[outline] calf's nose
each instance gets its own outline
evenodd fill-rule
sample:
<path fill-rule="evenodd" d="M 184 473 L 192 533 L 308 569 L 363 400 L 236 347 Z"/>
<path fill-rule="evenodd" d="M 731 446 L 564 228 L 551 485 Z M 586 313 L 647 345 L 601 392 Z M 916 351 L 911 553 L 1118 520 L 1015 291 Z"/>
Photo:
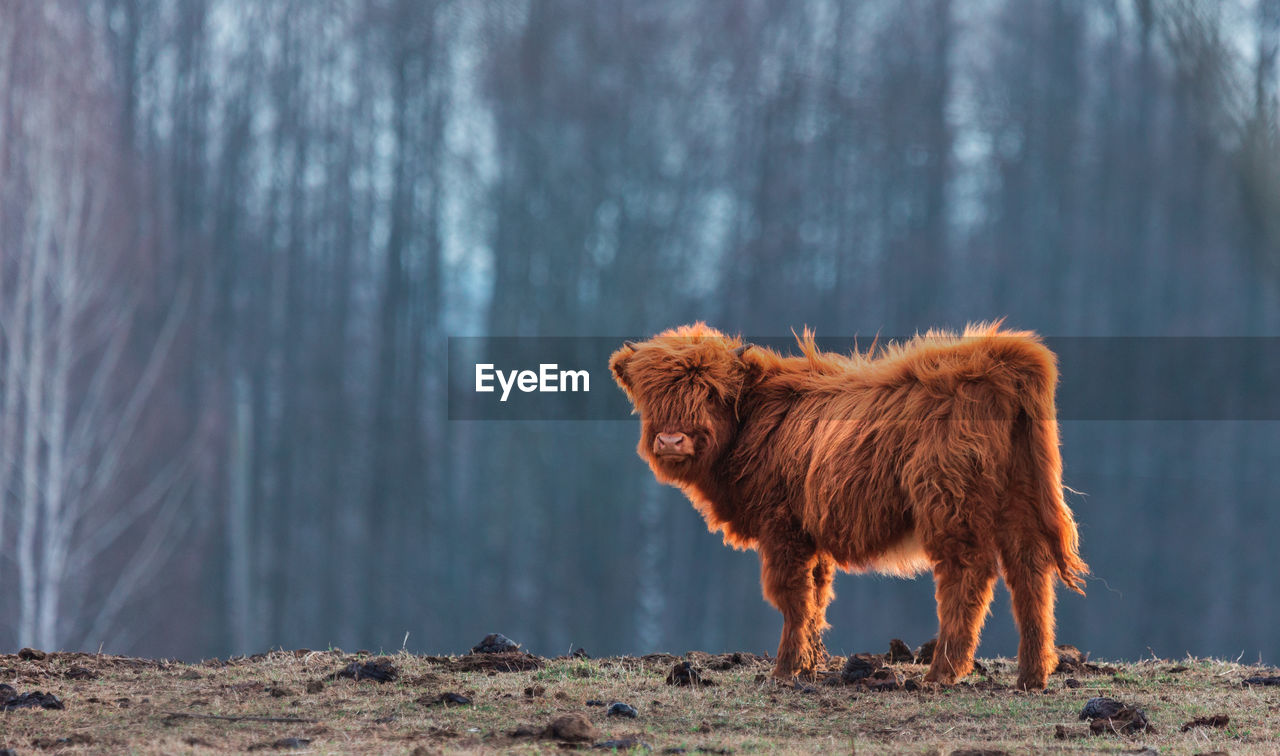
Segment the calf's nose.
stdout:
<path fill-rule="evenodd" d="M 654 451 L 659 454 L 688 451 L 689 447 L 687 436 L 682 433 L 676 433 L 674 434 L 657 434 L 654 443 Z"/>

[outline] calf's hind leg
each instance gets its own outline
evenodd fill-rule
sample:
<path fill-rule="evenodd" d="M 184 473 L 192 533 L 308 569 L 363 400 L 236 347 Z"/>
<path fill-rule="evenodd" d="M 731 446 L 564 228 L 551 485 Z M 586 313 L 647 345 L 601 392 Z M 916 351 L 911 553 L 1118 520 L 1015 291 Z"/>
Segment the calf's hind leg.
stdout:
<path fill-rule="evenodd" d="M 808 630 L 815 661 L 819 666 L 830 659 L 822 639 L 822 634 L 829 627 L 825 619 L 826 609 L 835 595 L 831 587 L 834 576 L 835 562 L 830 556 L 820 554 L 815 557 L 812 569 L 814 610 L 810 619 Z"/>
<path fill-rule="evenodd" d="M 1054 569 L 1052 560 L 1040 543 L 1001 543 L 1001 558 L 1005 581 L 1011 593 L 1013 612 L 1020 632 L 1018 689 L 1043 689 L 1057 664 L 1057 656 L 1054 645 Z"/>
<path fill-rule="evenodd" d="M 997 572 L 994 557 L 970 552 L 964 559 L 948 557 L 937 562 L 934 567 L 939 623 L 939 633 L 932 663 L 925 680 L 946 684 L 953 684 L 972 670 L 979 634 L 991 600 Z"/>

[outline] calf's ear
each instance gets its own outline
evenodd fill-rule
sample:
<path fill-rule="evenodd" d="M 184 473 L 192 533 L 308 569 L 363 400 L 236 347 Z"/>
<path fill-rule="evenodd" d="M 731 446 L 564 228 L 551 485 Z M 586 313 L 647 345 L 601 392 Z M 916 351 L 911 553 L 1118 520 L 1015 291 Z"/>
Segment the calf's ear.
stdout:
<path fill-rule="evenodd" d="M 626 363 L 635 352 L 635 342 L 627 341 L 624 346 L 613 353 L 610 358 L 609 365 L 615 380 L 626 392 L 631 397 L 631 383 L 626 371 Z"/>

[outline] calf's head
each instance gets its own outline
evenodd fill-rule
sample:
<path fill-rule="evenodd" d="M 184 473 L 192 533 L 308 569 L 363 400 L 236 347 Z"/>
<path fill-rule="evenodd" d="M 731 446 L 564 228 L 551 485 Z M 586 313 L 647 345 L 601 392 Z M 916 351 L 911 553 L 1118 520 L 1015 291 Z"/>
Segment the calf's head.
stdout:
<path fill-rule="evenodd" d="M 693 481 L 709 470 L 734 440 L 737 430 L 737 405 L 750 368 L 742 357 L 749 345 L 700 323 L 666 331 L 645 342 L 628 342 L 611 356 L 610 367 L 616 381 L 629 397 L 642 424 L 638 453 L 646 460 L 660 480 L 675 483 Z"/>

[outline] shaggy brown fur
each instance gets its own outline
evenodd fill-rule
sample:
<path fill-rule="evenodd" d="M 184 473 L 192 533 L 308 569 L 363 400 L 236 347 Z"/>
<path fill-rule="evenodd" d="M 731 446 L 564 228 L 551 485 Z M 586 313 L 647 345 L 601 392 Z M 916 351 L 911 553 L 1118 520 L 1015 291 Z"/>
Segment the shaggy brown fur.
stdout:
<path fill-rule="evenodd" d="M 1002 573 L 1013 597 L 1013 611 L 1020 630 L 1019 686 L 1040 689 L 1054 668 L 1054 576 L 1079 593 L 1088 568 L 1078 555 L 1076 525 L 1063 497 L 1054 400 L 1057 360 L 1033 333 L 1000 330 L 998 324 L 970 326 L 961 337 L 934 332 L 876 351 L 840 355 L 818 351 L 810 331 L 798 339 L 802 356 L 784 356 L 698 324 L 668 330 L 641 344 L 628 344 L 613 354 L 609 366 L 641 416 L 642 430 L 638 450 L 659 480 L 682 488 L 713 531 L 722 531 L 727 545 L 761 552 L 763 594 L 785 616 L 774 676 L 811 675 L 827 656 L 821 640 L 834 569 L 910 575 L 933 569 L 940 626 L 937 649 L 926 680 L 952 684 L 969 672 L 997 575 Z"/>

